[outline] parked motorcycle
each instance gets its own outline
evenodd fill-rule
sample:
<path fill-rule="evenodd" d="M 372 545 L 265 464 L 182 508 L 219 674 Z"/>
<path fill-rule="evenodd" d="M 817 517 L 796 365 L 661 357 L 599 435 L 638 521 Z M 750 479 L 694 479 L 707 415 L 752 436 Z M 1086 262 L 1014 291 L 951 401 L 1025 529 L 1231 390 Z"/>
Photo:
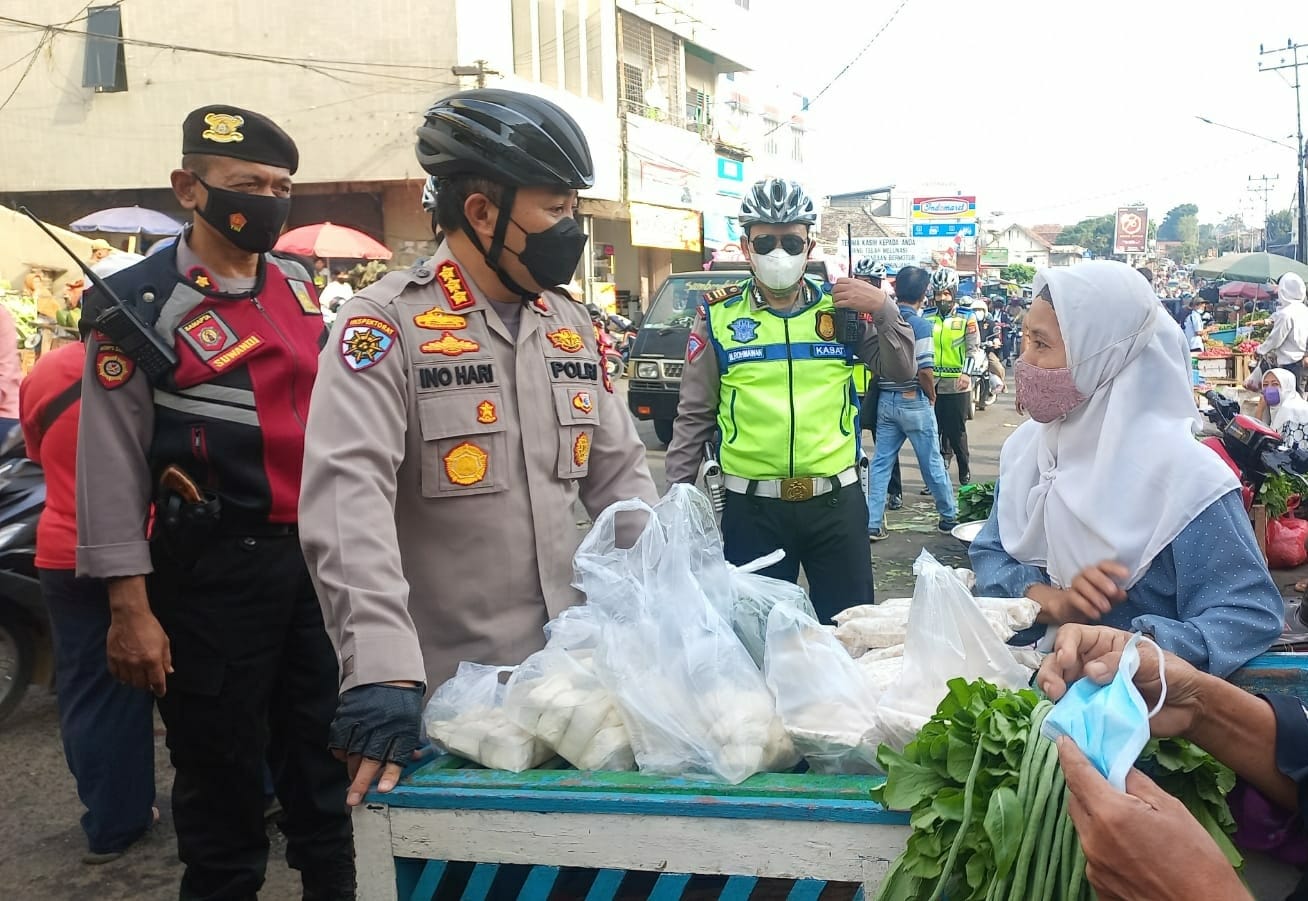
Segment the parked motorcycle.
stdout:
<path fill-rule="evenodd" d="M 1241 413 L 1239 402 L 1210 389 L 1204 395 L 1210 406 L 1203 414 L 1216 428 L 1218 435 L 1204 438 L 1203 443 L 1219 455 L 1240 479 L 1244 506 L 1249 511 L 1264 482 L 1274 474 L 1286 474 L 1308 485 L 1304 477 L 1308 472 L 1308 450 L 1286 446 L 1281 435 L 1259 420 Z"/>
<path fill-rule="evenodd" d="M 53 688 L 54 662 L 50 621 L 42 599 L 35 563 L 36 526 L 45 502 L 45 483 L 41 467 L 27 458 L 20 428 L 15 427 L 0 445 L 0 723 L 18 707 L 29 685 L 38 684 Z"/>

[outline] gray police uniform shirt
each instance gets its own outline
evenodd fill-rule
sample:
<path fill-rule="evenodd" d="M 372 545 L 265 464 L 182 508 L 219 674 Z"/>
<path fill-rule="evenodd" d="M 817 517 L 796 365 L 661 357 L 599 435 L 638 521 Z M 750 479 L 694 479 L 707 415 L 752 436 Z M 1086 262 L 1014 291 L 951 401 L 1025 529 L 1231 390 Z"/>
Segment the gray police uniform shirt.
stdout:
<path fill-rule="evenodd" d="M 704 352 L 691 357 L 687 355 L 680 388 L 680 397 L 672 441 L 667 450 L 665 462 L 668 484 L 693 483 L 702 464 L 705 444 L 713 439 L 717 426 L 721 374 L 716 353 Z M 898 380 L 912 379 L 915 375 L 913 331 L 891 298 L 873 316 L 873 324 L 866 331 L 857 355 L 876 375 Z M 699 347 L 710 346 L 707 321 L 702 315 L 697 317 L 691 334 L 698 337 Z M 757 310 L 767 306 L 766 300 L 750 290 L 748 301 Z M 838 428 L 839 424 L 832 421 L 831 428 Z"/>
<path fill-rule="evenodd" d="M 453 674 L 460 661 L 515 665 L 543 645 L 543 625 L 583 597 L 572 585 L 572 558 L 581 537 L 572 506 L 578 498 L 592 517 L 616 501 L 637 497 L 653 505 L 657 494 L 631 417 L 608 383 L 586 308 L 553 291 L 523 309 L 515 336 L 443 243 L 431 260 L 407 272 L 392 273 L 343 303 L 322 356 L 310 408 L 300 508 L 300 535 L 328 628 L 342 663 L 342 691 L 361 684 L 406 680 L 425 681 L 429 693 Z"/>

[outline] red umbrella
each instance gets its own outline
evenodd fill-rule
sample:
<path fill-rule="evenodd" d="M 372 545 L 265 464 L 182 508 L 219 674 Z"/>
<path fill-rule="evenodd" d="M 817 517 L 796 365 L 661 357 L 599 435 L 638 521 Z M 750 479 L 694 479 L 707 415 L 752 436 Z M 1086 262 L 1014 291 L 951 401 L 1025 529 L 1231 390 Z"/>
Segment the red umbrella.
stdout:
<path fill-rule="evenodd" d="M 1218 293 L 1221 298 L 1231 298 L 1235 297 L 1252 300 L 1262 300 L 1271 297 L 1272 293 L 1268 290 L 1267 286 L 1248 282 L 1231 282 L 1221 286 Z"/>
<path fill-rule="evenodd" d="M 275 249 L 282 252 L 328 259 L 390 259 L 393 255 L 389 249 L 366 234 L 355 229 L 326 222 L 297 228 L 284 233 L 277 242 Z"/>

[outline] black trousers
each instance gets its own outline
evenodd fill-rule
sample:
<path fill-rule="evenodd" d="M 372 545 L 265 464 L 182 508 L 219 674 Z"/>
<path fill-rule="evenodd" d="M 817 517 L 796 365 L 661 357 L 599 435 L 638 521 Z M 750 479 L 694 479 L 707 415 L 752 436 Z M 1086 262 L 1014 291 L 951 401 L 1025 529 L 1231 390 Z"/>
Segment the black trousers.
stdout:
<path fill-rule="evenodd" d="M 870 431 L 874 445 L 877 428 L 880 390 L 874 379 L 867 391 L 862 403 L 860 411 L 860 419 L 861 427 Z M 889 497 L 902 497 L 903 491 L 899 461 L 897 457 L 893 464 L 887 491 Z"/>
<path fill-rule="evenodd" d="M 965 392 L 954 394 L 938 394 L 935 406 L 935 413 L 939 430 L 941 451 L 948 471 L 951 456 L 957 457 L 960 483 L 970 482 L 970 457 L 967 438 L 966 427 L 970 394 Z"/>
<path fill-rule="evenodd" d="M 782 561 L 760 572 L 775 578 L 797 583 L 801 564 L 808 579 L 810 597 L 820 620 L 829 623 L 833 615 L 850 606 L 874 602 L 873 572 L 867 536 L 867 503 L 858 483 L 799 503 L 728 492 L 721 523 L 727 561 L 740 566 L 783 548 L 786 555 Z"/>
<path fill-rule="evenodd" d="M 264 770 L 266 761 L 285 814 L 280 826 L 287 839 L 287 864 L 301 871 L 305 899 L 354 899 L 352 828 L 345 804 L 347 769 L 328 752 L 328 730 L 338 702 L 338 668 L 296 534 L 269 537 L 231 536 L 212 539 L 192 564 L 179 563 L 157 544 L 149 587 L 152 606 L 170 638 L 174 672 L 158 705 L 167 730 L 167 743 L 176 772 L 172 801 L 180 858 L 185 865 L 179 898 L 254 900 L 264 880 L 269 844 L 266 833 Z"/>

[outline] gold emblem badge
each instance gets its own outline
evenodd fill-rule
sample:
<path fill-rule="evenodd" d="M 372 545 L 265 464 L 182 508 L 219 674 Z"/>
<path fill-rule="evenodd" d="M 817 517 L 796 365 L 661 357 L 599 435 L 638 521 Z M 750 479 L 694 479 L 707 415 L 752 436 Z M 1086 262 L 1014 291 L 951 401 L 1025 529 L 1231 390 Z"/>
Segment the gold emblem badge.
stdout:
<path fill-rule="evenodd" d="M 467 328 L 467 319 L 463 316 L 446 312 L 438 307 L 433 308 L 414 316 L 413 321 L 417 327 L 429 330 L 455 330 Z"/>
<path fill-rule="evenodd" d="M 242 116 L 219 113 L 209 113 L 204 118 L 205 123 L 209 126 L 201 135 L 202 139 L 220 143 L 233 143 L 242 142 L 246 137 L 238 130 L 245 124 Z"/>
<path fill-rule="evenodd" d="M 587 464 L 591 447 L 591 440 L 588 434 L 583 431 L 576 439 L 574 443 L 573 454 L 573 459 L 575 466 L 582 467 Z"/>
<path fill-rule="evenodd" d="M 479 483 L 486 477 L 488 469 L 488 454 L 480 447 L 470 442 L 463 442 L 452 449 L 444 458 L 444 468 L 449 481 L 453 484 L 466 487 Z"/>
<path fill-rule="evenodd" d="M 823 310 L 817 313 L 816 320 L 816 331 L 818 336 L 824 340 L 829 341 L 834 339 L 836 332 L 834 314 L 830 311 Z"/>
<path fill-rule="evenodd" d="M 587 414 L 591 413 L 593 409 L 593 402 L 590 393 L 586 391 L 581 391 L 574 395 L 572 401 L 572 405 L 578 410 Z"/>
<path fill-rule="evenodd" d="M 570 328 L 562 328 L 553 332 L 547 333 L 546 337 L 554 347 L 569 353 L 575 353 L 583 347 L 583 341 L 580 335 L 574 330 Z"/>
<path fill-rule="evenodd" d="M 229 228 L 234 232 L 239 233 L 248 221 L 242 213 L 237 212 L 229 215 Z"/>
<path fill-rule="evenodd" d="M 456 337 L 447 331 L 443 333 L 440 339 L 425 342 L 420 346 L 420 350 L 425 353 L 433 353 L 453 357 L 479 350 L 481 346 L 475 341 Z"/>
<path fill-rule="evenodd" d="M 477 408 L 477 421 L 482 424 L 492 424 L 496 422 L 498 417 L 494 403 L 488 400 L 480 402 Z"/>
<path fill-rule="evenodd" d="M 446 261 L 437 268 L 437 277 L 442 289 L 446 296 L 451 310 L 458 311 L 475 305 L 476 301 L 468 291 L 463 281 L 461 273 L 457 266 L 452 262 Z"/>

